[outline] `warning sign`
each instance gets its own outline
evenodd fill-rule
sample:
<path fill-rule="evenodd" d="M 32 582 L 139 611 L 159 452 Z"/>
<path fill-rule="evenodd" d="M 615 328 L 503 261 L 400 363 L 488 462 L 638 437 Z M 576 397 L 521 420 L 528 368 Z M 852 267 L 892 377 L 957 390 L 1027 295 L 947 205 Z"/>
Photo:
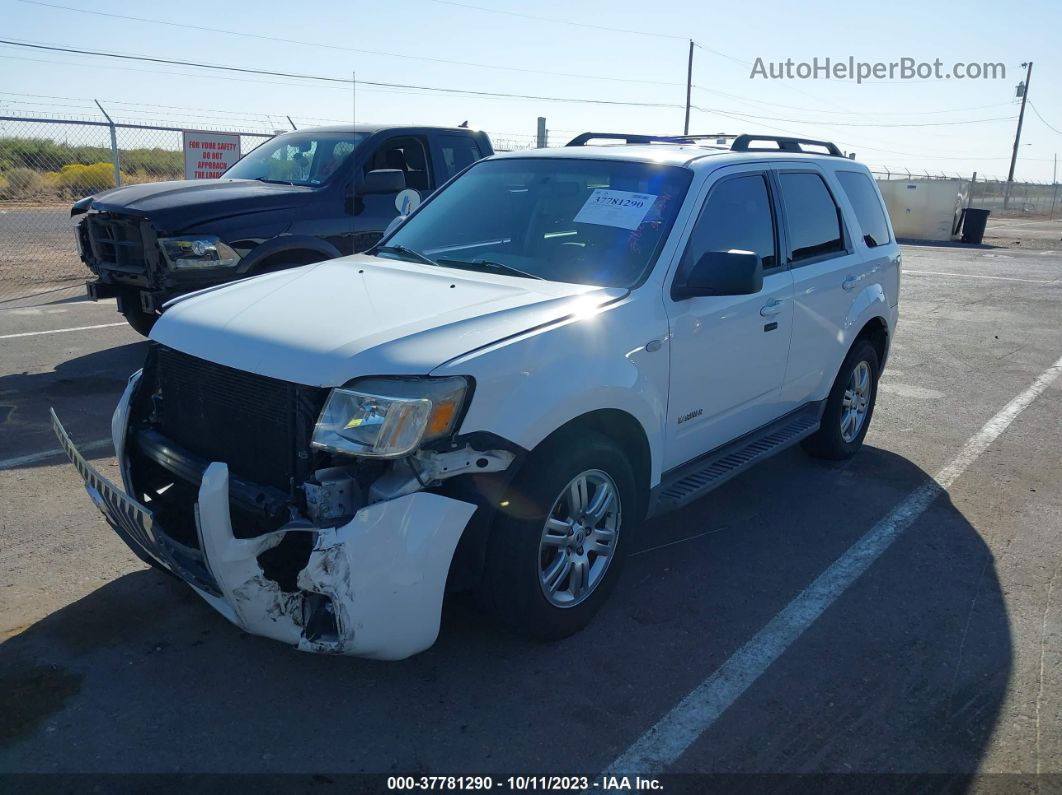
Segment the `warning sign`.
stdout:
<path fill-rule="evenodd" d="M 240 140 L 238 135 L 193 131 L 182 131 L 186 179 L 214 179 L 219 177 L 240 158 Z"/>

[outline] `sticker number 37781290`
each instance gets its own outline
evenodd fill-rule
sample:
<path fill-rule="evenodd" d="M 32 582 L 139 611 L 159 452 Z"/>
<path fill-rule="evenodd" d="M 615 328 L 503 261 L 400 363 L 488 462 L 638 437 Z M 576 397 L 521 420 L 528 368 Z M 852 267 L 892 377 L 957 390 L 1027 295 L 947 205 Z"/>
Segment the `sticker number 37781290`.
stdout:
<path fill-rule="evenodd" d="M 657 195 L 605 189 L 595 189 L 574 218 L 574 222 L 610 226 L 633 230 L 637 229 L 657 199 Z"/>

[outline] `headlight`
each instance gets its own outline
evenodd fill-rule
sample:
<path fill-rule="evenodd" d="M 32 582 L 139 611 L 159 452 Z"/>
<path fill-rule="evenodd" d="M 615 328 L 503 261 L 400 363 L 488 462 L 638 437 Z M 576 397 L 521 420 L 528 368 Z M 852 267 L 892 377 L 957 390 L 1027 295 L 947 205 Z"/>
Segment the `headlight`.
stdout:
<path fill-rule="evenodd" d="M 160 238 L 159 243 L 166 260 L 174 269 L 187 269 L 231 267 L 238 264 L 240 257 L 233 249 L 215 236 L 199 236 Z"/>
<path fill-rule="evenodd" d="M 422 443 L 443 437 L 451 432 L 461 414 L 468 392 L 468 382 L 464 377 L 425 378 L 368 378 L 360 380 L 348 387 L 333 389 L 314 428 L 312 447 L 340 453 L 379 458 L 398 458 L 410 454 Z"/>

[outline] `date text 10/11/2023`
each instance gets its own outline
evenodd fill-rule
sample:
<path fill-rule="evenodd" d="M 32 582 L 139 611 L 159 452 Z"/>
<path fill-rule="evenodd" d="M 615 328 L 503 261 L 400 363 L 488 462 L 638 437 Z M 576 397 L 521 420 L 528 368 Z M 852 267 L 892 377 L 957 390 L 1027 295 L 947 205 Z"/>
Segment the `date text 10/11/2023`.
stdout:
<path fill-rule="evenodd" d="M 632 791 L 660 791 L 664 788 L 661 780 L 651 777 L 616 775 L 605 775 L 595 778 L 584 776 L 510 776 L 495 779 L 489 776 L 390 776 L 387 780 L 387 791 L 489 791 L 493 790 L 558 792 L 563 791 L 580 792 L 594 790 L 605 792 Z"/>

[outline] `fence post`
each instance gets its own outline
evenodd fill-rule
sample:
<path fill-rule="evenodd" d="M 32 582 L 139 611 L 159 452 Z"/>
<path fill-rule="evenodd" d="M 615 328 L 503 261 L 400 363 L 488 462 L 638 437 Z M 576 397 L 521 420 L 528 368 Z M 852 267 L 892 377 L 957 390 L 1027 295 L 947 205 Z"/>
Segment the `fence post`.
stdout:
<path fill-rule="evenodd" d="M 107 120 L 109 126 L 113 168 L 114 168 L 115 186 L 120 187 L 121 183 L 120 160 L 116 137 L 116 128 L 111 118 L 104 109 L 98 100 L 93 100 Z"/>
<path fill-rule="evenodd" d="M 971 179 L 969 191 L 968 195 L 967 208 L 971 207 L 972 205 L 974 193 L 977 177 L 977 173 L 978 172 L 974 171 Z"/>
<path fill-rule="evenodd" d="M 538 117 L 537 120 L 536 148 L 544 148 L 548 145 L 547 140 L 546 117 Z"/>

